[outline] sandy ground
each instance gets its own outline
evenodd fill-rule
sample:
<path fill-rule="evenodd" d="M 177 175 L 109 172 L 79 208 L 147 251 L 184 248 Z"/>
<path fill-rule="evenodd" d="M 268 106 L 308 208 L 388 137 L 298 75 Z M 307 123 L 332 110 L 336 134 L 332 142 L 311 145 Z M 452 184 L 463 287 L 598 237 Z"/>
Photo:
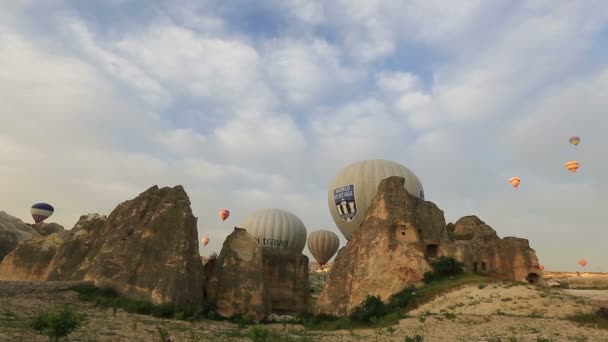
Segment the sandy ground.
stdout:
<path fill-rule="evenodd" d="M 572 314 L 592 312 L 592 297 L 606 298 L 608 291 L 582 290 L 578 292 L 521 285 L 512 286 L 505 283 L 492 283 L 480 289 L 477 285 L 467 286 L 437 298 L 410 313 L 412 317 L 402 320 L 394 328 L 309 332 L 298 325 L 273 324 L 265 326 L 275 332 L 275 341 L 404 341 L 405 337 L 423 336 L 425 341 L 536 341 L 539 337 L 551 341 L 608 341 L 608 330 L 597 330 L 591 327 L 584 327 L 563 318 Z M 47 341 L 47 339 L 22 325 L 39 311 L 69 303 L 88 316 L 85 325 L 70 336 L 70 341 L 160 341 L 157 325 L 168 331 L 172 341 L 251 341 L 247 336 L 250 327 L 243 328 L 231 323 L 213 321 L 183 322 L 127 313 L 121 310 L 114 313 L 112 309 L 104 310 L 94 308 L 92 304 L 79 301 L 75 292 L 21 294 L 0 298 L 0 341 Z"/>

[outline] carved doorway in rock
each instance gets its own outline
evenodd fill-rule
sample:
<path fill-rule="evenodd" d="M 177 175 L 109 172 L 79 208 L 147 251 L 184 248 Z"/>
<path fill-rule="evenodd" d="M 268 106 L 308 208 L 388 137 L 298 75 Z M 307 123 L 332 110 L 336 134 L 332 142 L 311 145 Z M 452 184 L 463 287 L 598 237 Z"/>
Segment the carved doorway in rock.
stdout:
<path fill-rule="evenodd" d="M 428 244 L 426 248 L 426 253 L 428 258 L 437 258 L 438 256 L 438 245 L 436 244 Z"/>
<path fill-rule="evenodd" d="M 532 273 L 531 273 L 526 277 L 526 281 L 530 284 L 538 284 L 540 278 L 538 274 Z"/>

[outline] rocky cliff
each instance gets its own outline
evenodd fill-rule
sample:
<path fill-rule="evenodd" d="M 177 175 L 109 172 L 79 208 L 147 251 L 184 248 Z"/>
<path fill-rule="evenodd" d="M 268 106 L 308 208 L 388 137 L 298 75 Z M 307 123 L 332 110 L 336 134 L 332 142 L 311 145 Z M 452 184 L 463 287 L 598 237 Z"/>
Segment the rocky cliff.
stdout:
<path fill-rule="evenodd" d="M 500 278 L 536 283 L 542 275 L 535 252 L 529 245 L 528 240 L 511 237 L 500 239 L 493 229 L 475 216 L 465 216 L 453 224 L 446 224 L 443 212 L 433 203 L 419 199 L 409 194 L 404 187 L 404 179 L 400 177 L 391 177 L 382 181 L 365 219 L 361 226 L 353 235 L 351 240 L 339 252 L 328 275 L 326 285 L 320 295 L 315 308 L 315 312 L 339 315 L 349 313 L 364 300 L 367 295 L 378 295 L 385 301 L 408 285 L 422 280 L 424 272 L 431 270 L 430 262 L 442 256 L 451 256 L 463 262 L 467 271 L 481 273 Z"/>
<path fill-rule="evenodd" d="M 0 211 L 0 262 L 8 254 L 22 241 L 32 237 L 41 235 L 36 230 L 19 219 L 10 215 L 4 211 Z"/>

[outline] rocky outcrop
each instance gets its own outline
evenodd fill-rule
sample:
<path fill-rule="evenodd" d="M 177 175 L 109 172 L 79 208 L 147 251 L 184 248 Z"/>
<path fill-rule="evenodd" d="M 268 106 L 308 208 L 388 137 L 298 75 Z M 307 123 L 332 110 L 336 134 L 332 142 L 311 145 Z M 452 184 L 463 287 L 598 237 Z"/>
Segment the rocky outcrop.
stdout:
<path fill-rule="evenodd" d="M 404 177 L 391 177 L 380 182 L 377 194 L 373 201 L 361 226 L 352 236 L 346 246 L 340 249 L 328 276 L 326 286 L 317 299 L 316 313 L 325 313 L 337 315 L 348 314 L 369 295 L 379 295 L 385 302 L 393 294 L 405 288 L 408 284 L 421 281 L 425 272 L 432 270 L 425 257 L 421 229 L 416 219 L 418 199 L 407 192 L 404 187 Z M 439 232 L 436 239 L 442 239 Z"/>
<path fill-rule="evenodd" d="M 32 224 L 31 227 L 35 229 L 39 234 L 43 236 L 47 236 L 51 234 L 56 233 L 59 237 L 63 239 L 67 235 L 67 231 L 64 228 L 64 227 L 56 223 L 47 223 L 41 222 L 36 224 Z"/>
<path fill-rule="evenodd" d="M 19 219 L 10 215 L 4 211 L 0 211 L 0 262 L 8 254 L 22 241 L 39 235 L 37 231 Z"/>
<path fill-rule="evenodd" d="M 188 196 L 182 186 L 160 188 L 153 186 L 134 199 L 121 203 L 108 217 L 102 225 L 101 219 L 93 219 L 89 222 L 79 222 L 84 227 L 75 230 L 64 250 L 59 253 L 69 264 L 71 252 L 83 258 L 79 264 L 68 265 L 59 261 L 54 263 L 55 267 L 54 274 L 63 274 L 66 280 L 94 280 L 96 284 L 110 286 L 122 294 L 130 298 L 150 301 L 155 304 L 170 303 L 178 307 L 183 307 L 202 304 L 204 283 L 202 266 L 198 252 L 196 219 L 192 213 Z"/>
<path fill-rule="evenodd" d="M 264 251 L 262 256 L 263 262 L 263 267 L 264 283 L 270 297 L 271 305 L 271 311 L 277 313 L 301 313 L 307 310 L 308 306 L 308 299 L 310 295 L 310 290 L 308 278 L 308 257 L 302 254 L 296 255 L 287 255 L 275 253 L 271 251 Z"/>
<path fill-rule="evenodd" d="M 429 263 L 442 256 L 451 256 L 464 263 L 466 271 L 481 273 L 498 278 L 537 283 L 542 275 L 535 252 L 529 245 L 528 240 L 512 237 L 499 238 L 495 231 L 476 216 L 465 216 L 454 223 L 445 224 L 444 214 L 435 204 L 411 196 L 404 187 L 404 179 L 400 177 L 390 177 L 381 182 L 365 220 L 344 248 L 339 250 L 328 276 L 326 285 L 319 297 L 315 308 L 315 312 L 339 315 L 349 313 L 364 300 L 367 295 L 378 295 L 385 301 L 408 285 L 422 280 L 424 272 L 431 270 Z"/>
<path fill-rule="evenodd" d="M 67 232 L 65 242 L 58 251 L 51 264 L 48 280 L 54 281 L 65 280 L 78 280 L 85 279 L 86 271 L 91 268 L 90 262 L 95 261 L 95 256 L 90 254 L 95 250 L 94 246 L 101 244 L 105 238 L 101 232 L 107 220 L 106 216 L 96 214 L 82 215 L 79 220 L 73 228 Z"/>
<path fill-rule="evenodd" d="M 231 317 L 239 315 L 248 316 L 259 322 L 265 319 L 270 313 L 270 298 L 264 283 L 262 251 L 256 240 L 244 229 L 235 227 L 234 231 L 226 238 L 219 256 L 215 261 L 215 266 L 207 287 L 209 301 L 215 306 L 217 313 L 224 317 Z"/>
<path fill-rule="evenodd" d="M 22 242 L 1 261 L 0 266 L 0 280 L 42 281 L 47 279 L 51 263 L 63 241 L 58 234 L 54 233 L 47 236 L 35 236 Z"/>

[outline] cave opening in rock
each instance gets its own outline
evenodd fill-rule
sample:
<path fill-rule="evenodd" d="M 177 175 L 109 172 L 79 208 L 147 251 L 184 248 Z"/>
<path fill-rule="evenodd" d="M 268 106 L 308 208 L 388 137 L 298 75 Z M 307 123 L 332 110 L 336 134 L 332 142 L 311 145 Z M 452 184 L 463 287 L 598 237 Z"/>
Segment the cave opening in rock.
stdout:
<path fill-rule="evenodd" d="M 437 258 L 438 252 L 438 245 L 436 244 L 428 244 L 426 250 L 427 257 L 432 258 Z"/>
<path fill-rule="evenodd" d="M 473 267 L 473 272 L 477 272 L 478 264 L 477 262 L 474 262 Z"/>
<path fill-rule="evenodd" d="M 486 271 L 487 266 L 486 262 L 482 262 L 481 265 L 482 271 Z"/>
<path fill-rule="evenodd" d="M 539 281 L 540 277 L 538 274 L 534 273 L 530 273 L 526 278 L 526 281 L 530 284 L 537 284 Z"/>

